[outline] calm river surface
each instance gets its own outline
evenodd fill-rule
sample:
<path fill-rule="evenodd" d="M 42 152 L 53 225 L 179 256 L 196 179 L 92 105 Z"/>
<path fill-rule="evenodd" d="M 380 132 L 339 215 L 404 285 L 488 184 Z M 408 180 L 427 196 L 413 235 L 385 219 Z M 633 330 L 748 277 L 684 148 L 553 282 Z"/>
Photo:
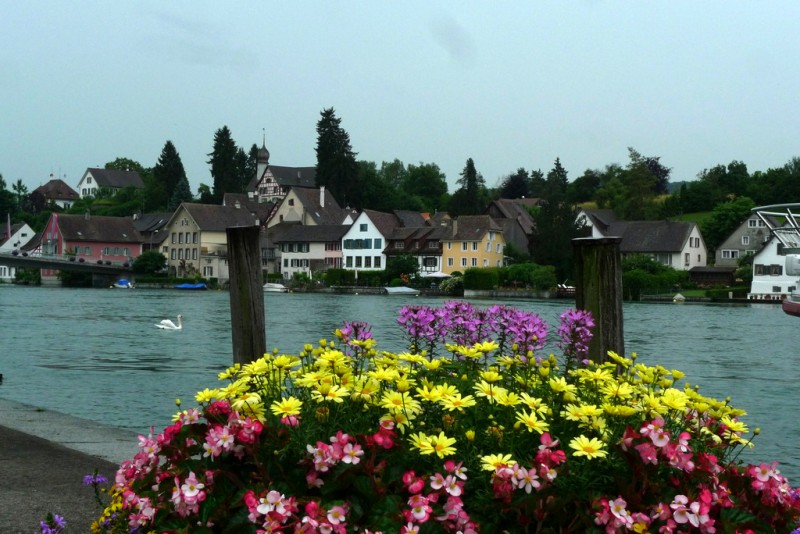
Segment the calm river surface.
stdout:
<path fill-rule="evenodd" d="M 217 374 L 232 363 L 229 293 L 205 291 L 37 288 L 0 285 L 0 372 L 6 377 L 0 385 L 0 397 L 139 432 L 146 432 L 152 424 L 160 432 L 176 410 L 174 398 L 182 399 L 185 407 L 193 405 L 196 391 L 217 386 Z M 688 383 L 701 385 L 701 393 L 721 399 L 730 396 L 734 405 L 748 411 L 745 423 L 763 430 L 749 461 L 780 461 L 782 471 L 794 485 L 800 484 L 800 424 L 797 420 L 800 395 L 800 352 L 798 345 L 799 319 L 784 315 L 779 306 L 766 304 L 738 305 L 668 304 L 633 303 L 624 305 L 626 353 L 637 352 L 641 361 L 685 371 Z M 419 297 L 311 294 L 266 294 L 267 347 L 294 354 L 305 344 L 332 337 L 332 331 L 346 320 L 369 321 L 381 349 L 396 350 L 403 348 L 403 338 L 395 322 L 398 309 L 405 304 L 442 305 L 444 300 Z M 537 313 L 553 327 L 558 324 L 558 315 L 574 301 L 498 301 Z M 183 331 L 161 331 L 153 325 L 164 318 L 174 319 L 179 312 L 185 316 Z M 474 301 L 478 306 L 490 306 L 494 301 Z"/>

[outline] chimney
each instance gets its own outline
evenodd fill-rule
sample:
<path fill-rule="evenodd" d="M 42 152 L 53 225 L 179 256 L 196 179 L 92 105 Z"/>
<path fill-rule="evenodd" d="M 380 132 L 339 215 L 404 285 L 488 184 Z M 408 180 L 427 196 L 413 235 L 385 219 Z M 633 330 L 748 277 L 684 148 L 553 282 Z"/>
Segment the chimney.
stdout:
<path fill-rule="evenodd" d="M 457 219 L 453 219 L 452 224 L 453 232 L 452 234 L 454 238 L 457 234 L 458 230 L 458 221 Z"/>
<path fill-rule="evenodd" d="M 324 185 L 320 187 L 320 200 L 319 198 L 320 207 L 323 208 L 325 207 L 325 187 Z"/>

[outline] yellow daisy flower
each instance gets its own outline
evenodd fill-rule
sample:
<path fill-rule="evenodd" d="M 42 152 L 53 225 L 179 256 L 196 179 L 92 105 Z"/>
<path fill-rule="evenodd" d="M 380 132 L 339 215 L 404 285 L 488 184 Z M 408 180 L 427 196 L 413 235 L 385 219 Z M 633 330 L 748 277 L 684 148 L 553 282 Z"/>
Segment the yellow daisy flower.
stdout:
<path fill-rule="evenodd" d="M 517 421 L 526 427 L 529 432 L 537 431 L 540 434 L 550 429 L 547 422 L 538 418 L 535 412 L 528 412 L 524 411 L 517 412 L 516 417 Z"/>
<path fill-rule="evenodd" d="M 495 471 L 499 467 L 508 466 L 516 464 L 517 462 L 513 460 L 511 454 L 489 454 L 491 455 L 482 456 L 481 459 L 483 469 L 489 471 Z"/>
<path fill-rule="evenodd" d="M 459 412 L 463 412 L 465 408 L 477 405 L 473 395 L 468 395 L 463 398 L 459 392 L 458 394 L 441 399 L 440 404 L 448 411 L 458 410 Z"/>
<path fill-rule="evenodd" d="M 303 402 L 292 396 L 283 399 L 274 401 L 270 407 L 271 411 L 278 417 L 286 417 L 294 415 L 299 415 Z"/>
<path fill-rule="evenodd" d="M 576 451 L 572 454 L 575 456 L 584 456 L 589 459 L 607 456 L 607 451 L 605 451 L 603 442 L 594 437 L 590 439 L 583 435 L 582 435 L 570 440 L 569 447 Z"/>

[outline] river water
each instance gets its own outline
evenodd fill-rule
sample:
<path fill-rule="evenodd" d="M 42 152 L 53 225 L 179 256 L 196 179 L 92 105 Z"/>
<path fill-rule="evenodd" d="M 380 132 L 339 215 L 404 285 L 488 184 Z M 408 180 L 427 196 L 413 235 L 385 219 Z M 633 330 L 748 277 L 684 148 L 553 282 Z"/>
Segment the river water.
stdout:
<path fill-rule="evenodd" d="M 228 292 L 206 291 L 41 288 L 0 285 L 0 372 L 5 376 L 0 386 L 0 397 L 139 432 L 146 432 L 152 424 L 160 432 L 176 410 L 175 397 L 191 407 L 196 391 L 218 385 L 217 374 L 231 364 L 230 305 Z M 625 352 L 637 352 L 641 362 L 684 371 L 689 384 L 700 384 L 702 394 L 722 399 L 729 395 L 734 406 L 747 410 L 746 424 L 763 430 L 748 461 L 780 461 L 782 472 L 795 484 L 800 484 L 800 427 L 797 404 L 800 394 L 800 351 L 797 347 L 799 320 L 783 314 L 779 306 L 767 304 L 734 305 L 629 303 L 624 306 Z M 391 296 L 269 293 L 265 295 L 268 350 L 276 347 L 283 353 L 297 353 L 303 344 L 333 337 L 331 332 L 346 320 L 370 322 L 381 349 L 404 350 L 404 339 L 395 322 L 399 308 L 406 304 L 442 305 L 442 299 L 407 296 Z M 536 312 L 554 328 L 562 311 L 575 303 L 568 301 L 521 300 L 500 302 Z M 158 330 L 153 324 L 180 313 L 185 317 L 183 331 Z M 487 306 L 496 302 L 474 301 L 476 305 Z"/>

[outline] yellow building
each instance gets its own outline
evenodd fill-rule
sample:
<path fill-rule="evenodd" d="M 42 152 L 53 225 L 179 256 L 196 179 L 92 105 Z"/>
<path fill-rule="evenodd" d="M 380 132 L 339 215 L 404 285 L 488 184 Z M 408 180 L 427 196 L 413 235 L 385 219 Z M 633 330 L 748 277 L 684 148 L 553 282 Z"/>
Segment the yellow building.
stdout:
<path fill-rule="evenodd" d="M 475 267 L 499 267 L 503 265 L 503 256 L 505 241 L 501 226 L 488 215 L 476 215 L 474 216 L 461 216 L 452 221 L 452 230 L 442 240 L 442 272 L 449 274 L 455 271 L 462 272 L 468 268 Z"/>

